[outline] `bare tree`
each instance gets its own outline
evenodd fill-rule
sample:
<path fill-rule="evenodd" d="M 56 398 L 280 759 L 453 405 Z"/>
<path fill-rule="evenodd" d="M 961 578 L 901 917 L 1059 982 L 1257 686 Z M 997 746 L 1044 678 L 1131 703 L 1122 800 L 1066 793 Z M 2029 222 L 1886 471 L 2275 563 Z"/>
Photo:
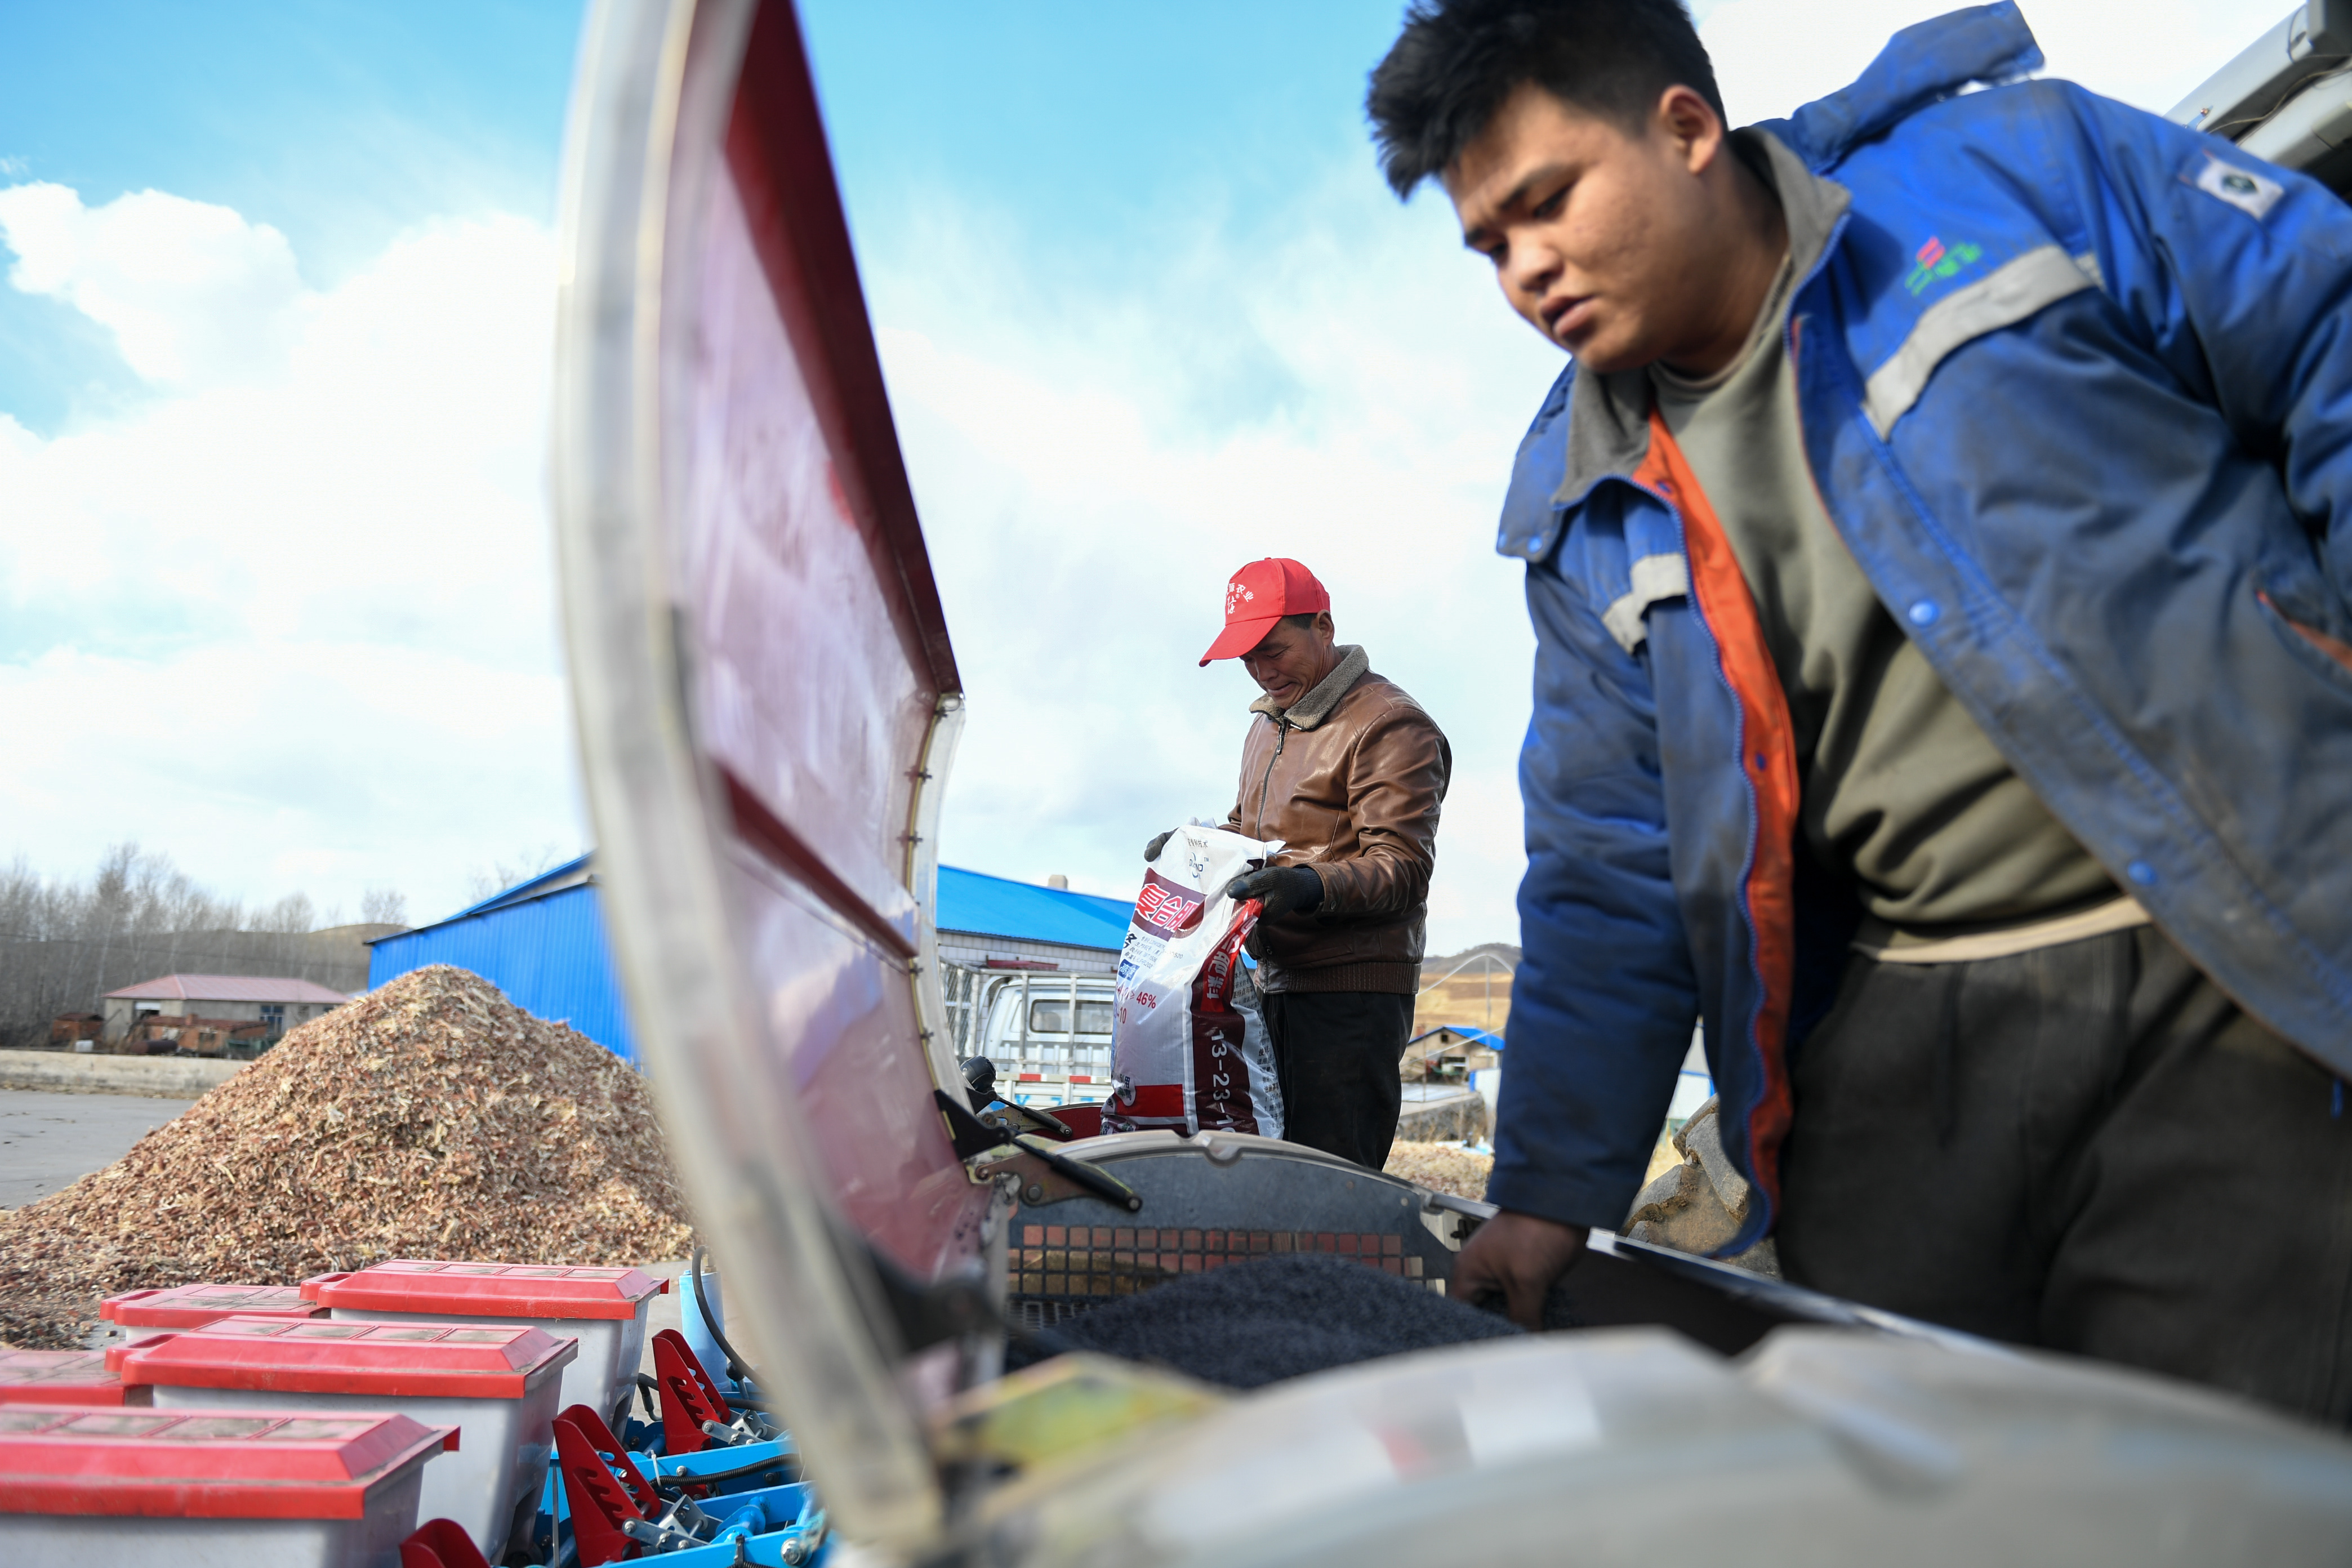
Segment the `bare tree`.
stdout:
<path fill-rule="evenodd" d="M 365 987 L 365 950 L 312 936 L 321 922 L 308 896 L 294 893 L 262 910 L 249 910 L 197 885 L 165 857 L 125 842 L 108 847 L 88 881 L 44 878 L 22 857 L 0 868 L 0 1045 L 23 1046 L 45 1039 L 49 1020 L 64 1012 L 95 1012 L 107 991 L 171 973 L 220 973 L 306 978 L 344 992 Z"/>
<path fill-rule="evenodd" d="M 304 933 L 319 928 L 320 924 L 314 906 L 306 894 L 298 892 L 287 895 L 257 915 L 250 928 L 257 931 L 288 935 Z"/>
<path fill-rule="evenodd" d="M 362 921 L 365 923 L 407 925 L 407 907 L 404 894 L 387 885 L 368 888 L 362 894 L 360 907 Z"/>
<path fill-rule="evenodd" d="M 540 875 L 572 858 L 551 840 L 534 848 L 522 850 L 510 860 L 504 858 L 477 866 L 470 877 L 474 898 L 478 900 L 486 900 Z"/>

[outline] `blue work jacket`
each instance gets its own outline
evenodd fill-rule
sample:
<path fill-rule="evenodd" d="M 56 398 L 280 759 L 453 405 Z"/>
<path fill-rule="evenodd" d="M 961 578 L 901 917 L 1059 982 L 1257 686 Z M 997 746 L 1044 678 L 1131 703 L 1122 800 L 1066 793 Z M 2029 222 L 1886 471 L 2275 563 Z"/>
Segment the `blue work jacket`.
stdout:
<path fill-rule="evenodd" d="M 2352 1074 L 2352 211 L 2324 187 L 2200 134 L 2060 81 L 2021 79 L 2042 58 L 2013 3 L 1951 13 L 1898 34 L 1855 84 L 1759 130 L 1843 205 L 1822 258 L 1796 284 L 1787 331 L 1808 461 L 1830 516 L 1885 605 L 2039 798 L 2196 963 L 2253 1016 L 2340 1073 Z M 1701 1017 L 1727 1148 L 1758 1188 L 1737 1252 L 1769 1230 L 1791 1112 L 1788 1060 L 1832 997 L 1860 905 L 1798 840 L 1798 767 L 1784 702 L 1744 579 L 1667 438 L 1605 410 L 1642 404 L 1580 393 L 1573 364 L 1554 385 L 1518 453 L 1497 547 L 1522 559 L 1538 649 L 1521 775 L 1528 859 L 1491 1201 L 1570 1224 L 1622 1225 Z"/>

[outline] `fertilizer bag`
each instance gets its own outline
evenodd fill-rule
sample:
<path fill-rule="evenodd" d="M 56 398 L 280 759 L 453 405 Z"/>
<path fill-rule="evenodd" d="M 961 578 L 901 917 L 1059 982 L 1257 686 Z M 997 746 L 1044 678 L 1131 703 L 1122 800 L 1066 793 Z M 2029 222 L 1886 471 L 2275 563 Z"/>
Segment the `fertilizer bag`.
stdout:
<path fill-rule="evenodd" d="M 1258 1012 L 1235 1005 L 1243 947 L 1259 917 L 1258 902 L 1229 900 L 1223 890 L 1234 878 L 1267 863 L 1283 847 L 1198 824 L 1175 830 L 1150 866 L 1121 950 L 1110 1053 L 1115 1091 L 1103 1109 L 1105 1131 L 1169 1129 L 1183 1133 L 1218 1130 L 1281 1137 L 1283 1113 L 1269 1038 Z"/>

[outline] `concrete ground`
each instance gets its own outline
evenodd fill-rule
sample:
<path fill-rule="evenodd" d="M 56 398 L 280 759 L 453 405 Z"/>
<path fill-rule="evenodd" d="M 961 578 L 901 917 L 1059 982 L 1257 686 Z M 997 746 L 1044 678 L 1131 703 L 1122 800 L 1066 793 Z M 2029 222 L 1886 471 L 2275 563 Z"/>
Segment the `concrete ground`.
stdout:
<path fill-rule="evenodd" d="M 649 1377 L 654 1372 L 654 1336 L 664 1330 L 677 1330 L 682 1327 L 684 1299 L 675 1284 L 688 1266 L 684 1259 L 637 1265 L 644 1272 L 672 1282 L 672 1289 L 652 1300 L 648 1313 L 641 1371 Z M 718 1297 L 723 1317 L 724 1297 L 722 1292 Z"/>
<path fill-rule="evenodd" d="M 662 1331 L 680 1329 L 682 1300 L 674 1284 L 671 1290 L 655 1298 L 649 1308 L 640 1370 L 646 1376 L 654 1374 L 654 1336 Z M 683 1260 L 639 1265 L 645 1272 L 674 1281 L 687 1268 Z"/>
<path fill-rule="evenodd" d="M 57 1191 L 121 1158 L 144 1133 L 177 1116 L 194 1101 L 117 1094 L 0 1089 L 0 1208 L 17 1207 Z"/>

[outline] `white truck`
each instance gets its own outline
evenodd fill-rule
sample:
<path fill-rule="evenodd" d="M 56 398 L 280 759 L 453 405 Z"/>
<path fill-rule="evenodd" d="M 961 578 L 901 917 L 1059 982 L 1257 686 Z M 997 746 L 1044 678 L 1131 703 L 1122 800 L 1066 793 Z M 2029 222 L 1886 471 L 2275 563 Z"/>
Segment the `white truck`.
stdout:
<path fill-rule="evenodd" d="M 985 1057 L 995 1065 L 999 1091 L 1017 1103 L 1041 1106 L 1100 1101 L 1109 1093 L 1111 1028 L 1116 989 L 1115 976 L 945 966 L 942 973 L 945 1008 L 958 1058 Z"/>

